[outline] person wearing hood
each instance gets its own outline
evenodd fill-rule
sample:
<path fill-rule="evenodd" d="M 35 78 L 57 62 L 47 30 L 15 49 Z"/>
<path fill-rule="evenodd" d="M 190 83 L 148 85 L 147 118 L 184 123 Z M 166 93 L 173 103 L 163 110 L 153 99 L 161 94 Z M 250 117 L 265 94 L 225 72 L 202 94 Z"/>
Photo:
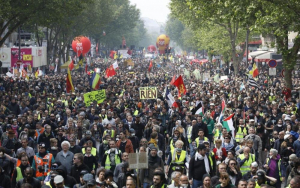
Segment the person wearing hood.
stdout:
<path fill-rule="evenodd" d="M 31 167 L 27 167 L 24 172 L 24 178 L 20 179 L 17 183 L 16 188 L 21 188 L 23 184 L 28 183 L 33 187 L 36 188 L 41 188 L 41 181 L 38 180 L 40 179 L 35 178 L 33 173 L 33 169 Z M 9 185 L 8 187 L 10 187 Z"/>
<path fill-rule="evenodd" d="M 85 137 L 80 140 L 79 146 L 82 147 L 83 147 L 85 143 L 89 140 L 91 140 L 93 143 L 93 147 L 96 148 L 96 142 L 94 138 L 93 139 L 91 131 L 88 130 L 87 132 L 86 130 Z"/>
<path fill-rule="evenodd" d="M 70 177 L 67 173 L 67 170 L 65 166 L 61 165 L 55 170 L 59 173 L 57 174 L 61 175 L 64 179 L 64 183 L 66 187 L 72 187 L 70 188 L 75 187 L 73 186 L 77 183 L 75 178 L 71 176 Z"/>
<path fill-rule="evenodd" d="M 45 143 L 40 143 L 39 146 L 39 152 L 35 155 L 32 163 L 32 167 L 35 172 L 36 172 L 35 177 L 41 181 L 47 176 L 47 173 L 49 173 L 51 168 L 51 165 L 55 162 L 52 154 L 47 152 L 46 150 Z"/>
<path fill-rule="evenodd" d="M 277 179 L 276 186 L 274 187 L 279 188 L 281 187 L 282 180 L 283 182 L 283 177 L 281 175 L 281 162 L 280 155 L 279 155 L 277 150 L 275 149 L 271 149 L 269 155 L 270 157 L 266 159 L 266 163 L 265 163 L 264 167 L 266 171 L 266 175 L 273 178 Z"/>

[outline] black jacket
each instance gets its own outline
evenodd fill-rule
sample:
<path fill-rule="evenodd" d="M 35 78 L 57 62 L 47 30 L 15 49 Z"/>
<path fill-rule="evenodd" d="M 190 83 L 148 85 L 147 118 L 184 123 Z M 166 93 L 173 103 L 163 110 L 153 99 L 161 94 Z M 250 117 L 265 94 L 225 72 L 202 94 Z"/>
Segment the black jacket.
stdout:
<path fill-rule="evenodd" d="M 204 136 L 207 137 L 208 137 L 208 132 L 207 125 L 203 122 L 199 123 L 197 123 L 197 124 L 193 126 L 192 130 L 192 134 L 191 138 L 193 142 L 198 136 L 199 129 L 203 129 L 204 131 Z"/>
<path fill-rule="evenodd" d="M 81 166 L 73 165 L 71 169 L 71 173 L 70 175 L 75 178 L 76 182 L 79 183 L 80 183 L 80 172 L 83 170 L 87 170 L 90 174 L 91 170 L 87 167 L 89 166 L 87 166 L 83 163 L 84 164 L 79 165 Z"/>
<path fill-rule="evenodd" d="M 30 182 L 32 183 L 29 183 L 30 185 L 35 188 L 41 188 L 41 182 L 37 179 L 33 177 L 32 181 Z M 26 182 L 26 180 L 24 178 L 20 180 L 17 182 L 16 188 L 21 188 L 21 185 L 25 183 L 28 183 L 28 182 Z"/>
<path fill-rule="evenodd" d="M 66 187 L 74 187 L 74 186 L 76 183 L 76 181 L 74 177 L 67 175 L 67 170 L 65 166 L 62 165 L 57 168 L 59 169 L 57 169 L 60 175 L 63 176 L 64 180 L 64 183 Z"/>
<path fill-rule="evenodd" d="M 0 187 L 8 188 L 12 188 L 11 183 L 11 181 L 8 175 L 1 173 L 0 174 Z"/>
<path fill-rule="evenodd" d="M 82 153 L 82 149 L 79 145 L 75 145 L 72 149 L 72 147 L 69 148 L 69 152 L 70 151 L 74 154 L 78 153 Z"/>
<path fill-rule="evenodd" d="M 17 181 L 16 183 L 17 174 L 17 171 L 15 167 L 12 178 L 12 187 L 15 188 L 16 186 Z M 22 165 L 22 164 L 18 167 L 20 167 L 23 178 L 24 176 L 24 172 L 27 167 L 31 167 L 30 166 L 29 164 L 25 166 Z"/>
<path fill-rule="evenodd" d="M 50 148 L 50 139 L 53 138 L 54 138 L 54 136 L 52 132 L 51 131 L 50 135 L 46 136 L 46 130 L 39 136 L 38 140 L 38 144 L 43 143 L 41 142 L 45 143 L 45 147 L 48 151 Z"/>

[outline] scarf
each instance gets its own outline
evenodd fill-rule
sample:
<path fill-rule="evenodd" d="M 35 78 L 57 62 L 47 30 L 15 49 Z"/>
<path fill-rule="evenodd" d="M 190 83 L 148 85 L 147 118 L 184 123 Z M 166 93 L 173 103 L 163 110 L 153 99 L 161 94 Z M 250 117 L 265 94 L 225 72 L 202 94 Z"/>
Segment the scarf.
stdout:
<path fill-rule="evenodd" d="M 209 162 L 206 154 L 204 157 L 197 152 L 196 151 L 195 157 L 195 161 L 200 160 L 204 160 L 205 166 L 205 168 L 208 175 L 210 173 L 210 169 Z"/>
<path fill-rule="evenodd" d="M 222 148 L 221 147 L 219 148 L 216 147 L 217 151 L 216 152 L 217 156 L 222 156 Z"/>
<path fill-rule="evenodd" d="M 148 143 L 149 144 L 154 144 L 155 147 L 157 147 L 157 143 L 156 139 L 152 139 L 152 137 Z"/>

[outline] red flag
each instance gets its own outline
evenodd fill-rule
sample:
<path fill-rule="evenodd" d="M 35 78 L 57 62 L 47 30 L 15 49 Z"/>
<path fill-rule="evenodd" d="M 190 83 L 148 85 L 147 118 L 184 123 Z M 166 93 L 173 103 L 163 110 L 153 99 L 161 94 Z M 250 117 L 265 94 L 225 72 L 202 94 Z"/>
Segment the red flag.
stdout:
<path fill-rule="evenodd" d="M 70 74 L 70 69 L 68 69 L 68 71 L 66 81 L 66 89 L 67 93 L 70 93 L 70 91 L 74 91 L 74 87 L 72 83 L 71 72 Z"/>
<path fill-rule="evenodd" d="M 148 70 L 149 73 L 153 65 L 151 60 L 150 62 Z"/>
<path fill-rule="evenodd" d="M 106 77 L 108 78 L 113 76 L 117 74 L 116 73 L 113 67 L 113 65 L 110 66 L 110 67 L 106 69 Z"/>
<path fill-rule="evenodd" d="M 181 96 L 181 94 L 186 94 L 186 89 L 182 78 L 181 75 L 175 80 L 175 81 L 173 85 L 177 87 L 178 89 L 179 96 Z"/>
<path fill-rule="evenodd" d="M 88 73 L 87 68 L 88 70 L 88 66 L 86 62 L 85 69 L 85 73 L 87 74 Z"/>
<path fill-rule="evenodd" d="M 174 75 L 170 83 L 170 85 L 173 85 L 176 79 L 175 75 Z"/>
<path fill-rule="evenodd" d="M 74 69 L 74 64 L 73 59 L 70 64 L 68 66 L 70 71 L 72 71 L 73 67 Z"/>

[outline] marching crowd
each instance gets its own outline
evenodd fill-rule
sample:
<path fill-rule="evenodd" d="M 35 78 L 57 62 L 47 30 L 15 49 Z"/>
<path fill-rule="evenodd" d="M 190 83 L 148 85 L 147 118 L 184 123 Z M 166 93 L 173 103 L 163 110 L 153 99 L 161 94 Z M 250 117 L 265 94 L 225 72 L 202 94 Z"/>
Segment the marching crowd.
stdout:
<path fill-rule="evenodd" d="M 197 65 L 178 59 L 174 62 L 156 63 L 150 69 L 148 60 L 136 59 L 133 66 L 128 67 L 119 62 L 119 67 L 115 76 L 108 78 L 101 74 L 101 82 L 100 89 L 105 89 L 106 98 L 101 104 L 94 100 L 88 107 L 85 103 L 84 94 L 93 90 L 90 85 L 92 76 L 83 71 L 72 71 L 72 80 L 75 90 L 69 93 L 66 92 L 66 74 L 50 73 L 40 77 L 27 80 L 20 78 L 12 78 L 4 76 L 0 77 L 0 134 L 1 138 L 0 157 L 0 187 L 9 188 L 27 188 L 34 187 L 69 188 L 122 187 L 133 188 L 137 187 L 170 188 L 180 187 L 185 188 L 234 188 L 279 188 L 283 187 L 300 188 L 300 139 L 299 135 L 300 113 L 300 103 L 298 89 L 300 85 L 300 80 L 294 76 L 293 83 L 294 89 L 288 94 L 282 77 L 270 77 L 264 72 L 266 66 L 259 66 L 260 73 L 257 80 L 258 87 L 253 87 L 247 84 L 247 78 L 244 74 L 249 71 L 246 64 L 241 64 L 238 74 L 234 75 L 232 66 L 219 68 L 212 63 Z M 130 153 L 147 153 L 148 169 L 131 169 L 129 162 Z M 139 88 L 148 86 L 157 87 L 158 95 L 157 99 L 139 99 Z M 179 95 L 177 87 L 169 83 L 174 75 L 182 74 L 187 94 Z M 200 74 L 207 73 L 214 75 L 227 75 L 227 79 L 222 80 L 200 79 L 191 72 L 199 68 Z M 90 71 L 96 67 L 103 71 L 110 63 L 100 62 L 89 66 Z M 166 95 L 166 89 L 172 94 L 175 102 L 170 104 Z M 232 125 L 229 129 L 224 120 L 231 117 Z"/>

